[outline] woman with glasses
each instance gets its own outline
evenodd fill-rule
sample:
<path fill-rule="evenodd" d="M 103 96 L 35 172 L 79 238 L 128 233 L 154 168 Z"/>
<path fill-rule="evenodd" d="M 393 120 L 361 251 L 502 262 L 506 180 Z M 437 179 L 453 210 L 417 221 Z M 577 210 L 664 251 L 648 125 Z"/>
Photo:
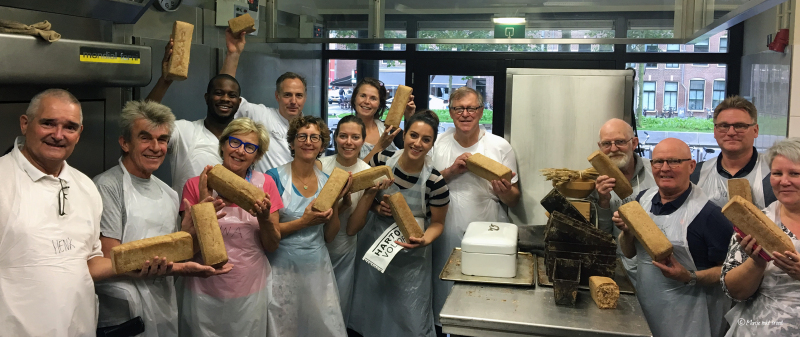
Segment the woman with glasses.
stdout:
<path fill-rule="evenodd" d="M 286 164 L 270 170 L 266 173 L 275 180 L 285 207 L 280 210 L 279 226 L 281 238 L 280 248 L 268 255 L 272 266 L 272 296 L 268 310 L 269 336 L 346 336 L 346 332 L 331 263 L 325 244 L 334 240 L 340 228 L 338 205 L 323 212 L 314 211 L 311 206 L 329 177 L 316 167 L 315 163 L 330 140 L 329 130 L 322 119 L 311 116 L 299 116 L 290 121 L 287 137 L 293 160 Z M 339 199 L 348 191 L 349 181 L 340 194 Z"/>
<path fill-rule="evenodd" d="M 207 166 L 200 176 L 189 179 L 183 190 L 183 198 L 193 205 L 209 196 L 222 199 L 226 204 L 219 222 L 229 260 L 235 266 L 229 274 L 206 279 L 194 277 L 185 279 L 179 332 L 183 336 L 265 336 L 267 332 L 267 321 L 264 317 L 269 301 L 270 262 L 264 252 L 276 251 L 281 235 L 278 230 L 278 212 L 283 206 L 276 184 L 270 177 L 251 168 L 262 157 L 269 147 L 269 138 L 266 127 L 247 118 L 240 118 L 232 121 L 222 132 L 218 143 L 223 166 L 265 192 L 267 196 L 255 205 L 255 209 L 245 210 L 226 200 L 207 186 L 207 174 L 212 166 Z"/>
<path fill-rule="evenodd" d="M 760 255 L 762 249 L 753 237 L 736 234 L 732 237 L 726 260 L 722 267 L 721 281 L 723 289 L 730 298 L 737 302 L 734 308 L 725 316 L 731 327 L 726 336 L 793 336 L 800 335 L 800 256 L 797 252 L 800 248 L 800 242 L 797 235 L 800 234 L 800 138 L 790 138 L 778 142 L 769 149 L 767 156 L 771 170 L 770 181 L 772 189 L 777 192 L 777 200 L 764 209 L 764 213 L 789 237 L 794 245 L 795 251 L 771 252 L 773 260 L 769 263 Z"/>
<path fill-rule="evenodd" d="M 367 77 L 358 82 L 351 97 L 352 108 L 355 113 L 364 123 L 366 132 L 365 141 L 358 158 L 364 159 L 368 157 L 375 145 L 380 143 L 381 148 L 393 151 L 399 150 L 392 142 L 401 129 L 390 126 L 388 129 L 381 120 L 383 114 L 387 109 L 387 91 L 383 83 L 376 79 Z M 410 116 L 414 111 L 416 107 L 413 100 L 414 96 L 411 95 L 405 111 L 405 116 Z"/>
<path fill-rule="evenodd" d="M 390 207 L 382 198 L 398 192 L 402 194 L 424 232 L 423 236 L 406 238 L 406 243 L 398 242 L 403 248 L 388 265 L 383 273 L 365 263 L 358 263 L 350 321 L 350 327 L 364 336 L 435 336 L 432 302 L 432 265 L 430 244 L 442 234 L 449 201 L 449 190 L 440 173 L 434 167 L 428 154 L 436 140 L 439 122 L 435 113 L 428 109 L 415 114 L 407 121 L 404 139 L 405 149 L 397 151 L 382 151 L 370 159 L 370 166 L 386 165 L 392 168 L 395 180 L 389 188 L 376 194 L 366 225 L 359 234 L 357 257 L 364 256 L 368 249 L 394 221 Z M 366 218 L 367 209 L 358 208 L 351 217 Z"/>

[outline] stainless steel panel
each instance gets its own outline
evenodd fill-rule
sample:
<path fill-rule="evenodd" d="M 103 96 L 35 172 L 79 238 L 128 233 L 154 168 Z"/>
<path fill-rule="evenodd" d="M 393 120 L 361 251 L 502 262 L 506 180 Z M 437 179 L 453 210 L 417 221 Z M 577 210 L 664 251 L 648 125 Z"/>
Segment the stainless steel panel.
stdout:
<path fill-rule="evenodd" d="M 60 0 L 38 0 L 34 1 L 24 0 L 3 0 L 2 5 L 6 6 L 66 15 L 112 21 L 119 23 L 133 23 L 137 21 L 144 11 L 146 11 L 154 0 L 72 0 L 68 1 Z"/>

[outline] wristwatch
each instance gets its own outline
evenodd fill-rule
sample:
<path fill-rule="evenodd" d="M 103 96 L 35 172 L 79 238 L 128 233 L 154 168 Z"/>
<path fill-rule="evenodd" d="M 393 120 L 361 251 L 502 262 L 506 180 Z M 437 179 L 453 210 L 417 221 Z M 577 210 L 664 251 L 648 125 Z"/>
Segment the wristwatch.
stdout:
<path fill-rule="evenodd" d="M 685 283 L 686 285 L 693 286 L 695 285 L 697 281 L 697 277 L 695 271 L 691 270 L 689 270 L 690 277 L 690 281 Z"/>

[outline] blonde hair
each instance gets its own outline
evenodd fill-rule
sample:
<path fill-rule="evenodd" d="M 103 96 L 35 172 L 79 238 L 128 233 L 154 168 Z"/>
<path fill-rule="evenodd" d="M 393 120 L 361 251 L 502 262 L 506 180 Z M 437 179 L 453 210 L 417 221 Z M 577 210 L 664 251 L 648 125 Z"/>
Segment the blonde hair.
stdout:
<path fill-rule="evenodd" d="M 454 90 L 449 99 L 451 102 L 459 100 L 464 97 L 468 96 L 469 94 L 473 94 L 477 97 L 479 107 L 483 109 L 484 101 L 482 95 L 474 89 L 466 86 L 458 88 Z"/>
<path fill-rule="evenodd" d="M 223 155 L 222 151 L 224 146 L 228 146 L 227 144 L 229 137 L 235 134 L 244 134 L 255 133 L 258 137 L 258 148 L 255 156 L 254 163 L 261 159 L 268 150 L 270 140 L 266 128 L 263 124 L 256 122 L 249 118 L 245 117 L 233 119 L 223 131 L 219 140 L 219 152 L 221 157 Z"/>
<path fill-rule="evenodd" d="M 129 101 L 123 108 L 120 117 L 119 126 L 124 140 L 130 142 L 132 138 L 133 126 L 136 120 L 141 118 L 146 120 L 151 128 L 156 128 L 162 126 L 167 126 L 167 134 L 171 134 L 174 127 L 175 117 L 170 108 L 162 104 L 152 101 Z"/>

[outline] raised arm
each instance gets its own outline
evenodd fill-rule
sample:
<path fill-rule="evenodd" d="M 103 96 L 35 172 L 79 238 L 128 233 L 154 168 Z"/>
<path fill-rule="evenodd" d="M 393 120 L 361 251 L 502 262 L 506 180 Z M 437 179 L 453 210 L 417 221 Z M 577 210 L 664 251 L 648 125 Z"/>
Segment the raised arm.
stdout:
<path fill-rule="evenodd" d="M 238 36 L 234 36 L 229 27 L 225 31 L 225 36 L 227 52 L 220 74 L 227 74 L 235 78 L 240 56 L 244 49 L 246 43 L 245 38 L 246 32 L 241 32 Z"/>
<path fill-rule="evenodd" d="M 167 45 L 166 43 L 164 56 L 162 60 L 161 75 L 152 89 L 146 98 L 148 100 L 160 103 L 162 100 L 173 81 L 166 78 L 168 70 L 169 61 L 172 55 L 173 39 L 170 39 Z"/>

